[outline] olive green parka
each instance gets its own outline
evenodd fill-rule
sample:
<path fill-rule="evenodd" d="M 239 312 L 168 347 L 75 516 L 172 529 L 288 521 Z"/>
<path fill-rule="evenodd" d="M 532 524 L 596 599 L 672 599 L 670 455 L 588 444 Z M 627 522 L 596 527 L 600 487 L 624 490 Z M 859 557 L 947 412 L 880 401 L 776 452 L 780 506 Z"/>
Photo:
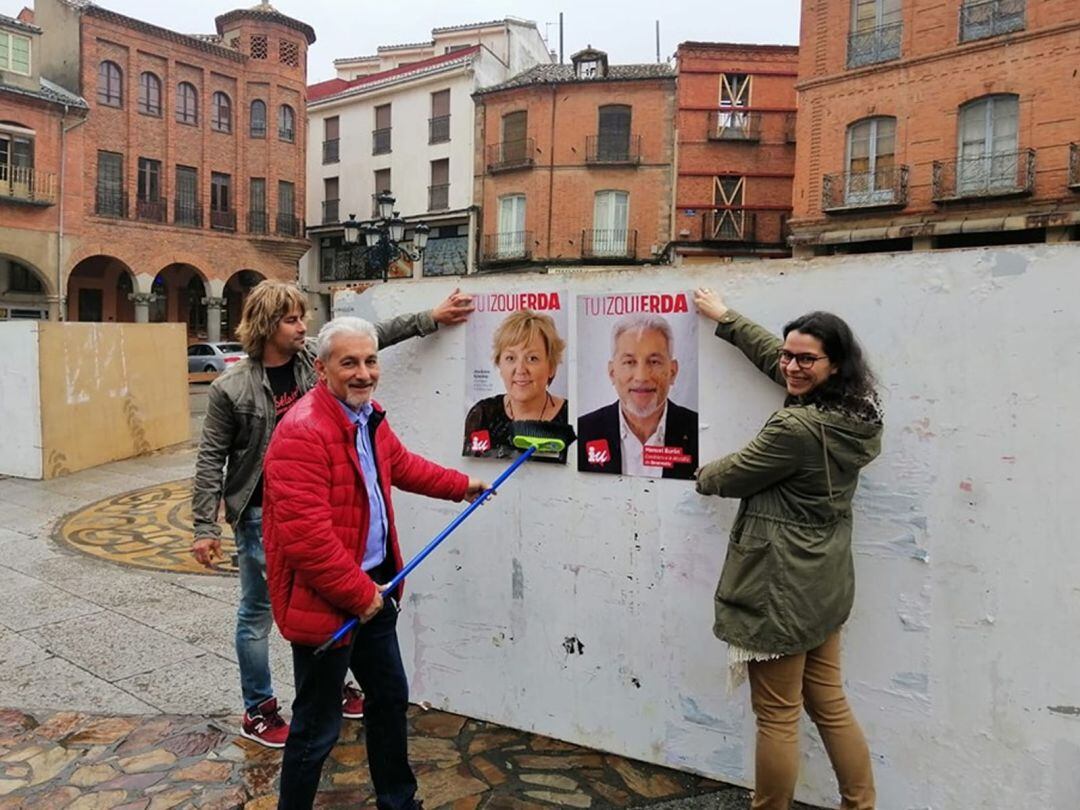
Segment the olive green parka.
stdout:
<path fill-rule="evenodd" d="M 852 503 L 860 470 L 879 454 L 882 424 L 863 420 L 848 412 L 791 401 L 771 416 L 754 440 L 743 449 L 700 468 L 697 478 L 698 493 L 741 499 L 729 541 L 727 554 L 715 596 L 714 634 L 722 640 L 754 652 L 789 655 L 814 649 L 847 620 L 852 607 L 855 588 L 852 552 Z M 753 364 L 777 383 L 784 384 L 777 359 L 782 340 L 731 309 L 719 321 L 715 334 L 739 348 Z"/>

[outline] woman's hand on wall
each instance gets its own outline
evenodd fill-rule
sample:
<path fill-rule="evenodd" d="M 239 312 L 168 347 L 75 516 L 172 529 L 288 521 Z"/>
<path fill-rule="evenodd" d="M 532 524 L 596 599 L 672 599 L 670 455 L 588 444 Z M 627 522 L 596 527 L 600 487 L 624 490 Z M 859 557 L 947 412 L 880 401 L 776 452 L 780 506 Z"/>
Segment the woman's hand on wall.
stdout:
<path fill-rule="evenodd" d="M 708 288 L 697 288 L 694 293 L 694 301 L 699 313 L 704 316 L 718 322 L 727 312 L 728 309 L 720 294 Z"/>

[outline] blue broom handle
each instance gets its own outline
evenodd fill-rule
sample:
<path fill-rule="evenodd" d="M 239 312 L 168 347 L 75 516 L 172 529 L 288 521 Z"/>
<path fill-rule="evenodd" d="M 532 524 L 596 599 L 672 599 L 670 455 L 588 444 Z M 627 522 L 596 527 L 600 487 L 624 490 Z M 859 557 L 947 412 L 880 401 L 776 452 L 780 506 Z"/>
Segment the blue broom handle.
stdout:
<path fill-rule="evenodd" d="M 490 487 L 485 490 L 457 516 L 432 540 L 403 567 L 383 588 L 384 597 L 388 598 L 407 576 L 477 508 L 498 489 L 501 484 L 535 453 L 536 447 L 532 445 L 498 476 Z M 357 626 L 359 619 L 355 617 L 345 623 L 325 642 L 316 649 L 315 654 L 320 655 L 335 644 L 349 632 Z"/>

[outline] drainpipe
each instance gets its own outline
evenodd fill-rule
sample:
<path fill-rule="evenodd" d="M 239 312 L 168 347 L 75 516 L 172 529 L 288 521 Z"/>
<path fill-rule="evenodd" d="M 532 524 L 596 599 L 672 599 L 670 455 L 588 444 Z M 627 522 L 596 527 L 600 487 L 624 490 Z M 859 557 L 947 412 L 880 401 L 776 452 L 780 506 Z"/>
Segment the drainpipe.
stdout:
<path fill-rule="evenodd" d="M 551 244 L 552 232 L 552 224 L 554 201 L 553 196 L 554 192 L 555 148 L 556 118 L 556 109 L 558 88 L 558 84 L 552 84 L 549 153 L 549 181 L 547 215 L 546 258 L 552 258 L 552 248 Z"/>
<path fill-rule="evenodd" d="M 60 125 L 60 178 L 59 187 L 56 274 L 57 292 L 56 296 L 58 321 L 62 322 L 66 320 L 66 303 L 65 286 L 63 282 L 63 253 L 64 227 L 64 203 L 66 167 L 66 133 L 86 123 L 86 116 L 68 128 L 65 124 L 70 108 L 68 104 L 64 104 Z"/>

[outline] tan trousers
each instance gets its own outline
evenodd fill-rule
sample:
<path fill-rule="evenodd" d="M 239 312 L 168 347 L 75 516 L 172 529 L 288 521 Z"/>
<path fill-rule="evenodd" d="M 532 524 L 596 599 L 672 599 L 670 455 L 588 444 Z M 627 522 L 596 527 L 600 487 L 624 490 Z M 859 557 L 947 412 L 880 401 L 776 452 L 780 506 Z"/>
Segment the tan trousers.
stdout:
<path fill-rule="evenodd" d="M 755 790 L 751 810 L 790 810 L 799 770 L 799 725 L 803 705 L 818 728 L 839 783 L 842 810 L 873 810 L 876 797 L 868 747 L 863 734 L 851 711 L 843 691 L 840 663 L 840 640 L 837 631 L 815 650 L 774 660 L 748 663 L 752 707 L 757 720 Z"/>

